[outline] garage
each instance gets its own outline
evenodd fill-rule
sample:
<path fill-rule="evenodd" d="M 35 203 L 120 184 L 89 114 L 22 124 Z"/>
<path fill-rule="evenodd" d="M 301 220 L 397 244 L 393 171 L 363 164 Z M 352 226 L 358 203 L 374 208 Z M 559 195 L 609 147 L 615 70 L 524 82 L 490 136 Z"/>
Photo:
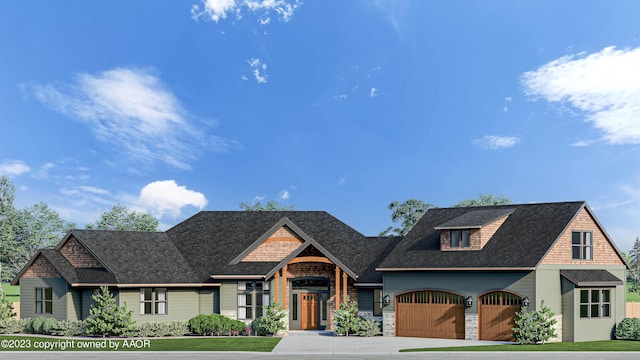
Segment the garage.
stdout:
<path fill-rule="evenodd" d="M 521 298 L 519 295 L 504 291 L 495 291 L 480 296 L 479 307 L 479 340 L 504 341 L 514 341 L 512 329 L 515 325 L 515 315 L 521 308 Z"/>
<path fill-rule="evenodd" d="M 396 300 L 396 336 L 438 338 L 465 339 L 465 312 L 464 297 L 453 293 L 431 290 L 422 290 L 397 295 Z"/>

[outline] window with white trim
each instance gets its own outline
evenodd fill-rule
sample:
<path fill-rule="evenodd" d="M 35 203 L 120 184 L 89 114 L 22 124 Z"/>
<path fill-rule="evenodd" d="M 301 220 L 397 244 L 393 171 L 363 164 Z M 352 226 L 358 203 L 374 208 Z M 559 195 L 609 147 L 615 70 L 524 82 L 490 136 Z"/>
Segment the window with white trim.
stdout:
<path fill-rule="evenodd" d="M 269 282 L 253 281 L 238 281 L 238 292 L 237 297 L 238 299 L 237 318 L 242 320 L 247 319 L 254 319 L 263 316 L 264 312 L 263 308 L 269 305 L 270 301 Z"/>
<path fill-rule="evenodd" d="M 611 289 L 580 289 L 580 318 L 607 318 L 611 317 Z"/>
<path fill-rule="evenodd" d="M 590 231 L 572 231 L 572 260 L 593 260 L 593 233 Z"/>
<path fill-rule="evenodd" d="M 167 288 L 140 288 L 140 314 L 143 315 L 167 315 Z"/>

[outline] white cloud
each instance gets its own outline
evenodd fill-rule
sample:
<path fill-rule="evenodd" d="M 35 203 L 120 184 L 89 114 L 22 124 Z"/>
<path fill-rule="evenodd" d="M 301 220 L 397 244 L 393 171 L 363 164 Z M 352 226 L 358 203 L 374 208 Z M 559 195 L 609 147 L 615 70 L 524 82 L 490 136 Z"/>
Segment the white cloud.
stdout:
<path fill-rule="evenodd" d="M 252 70 L 252 73 L 255 79 L 258 84 L 266 83 L 268 77 L 266 73 L 267 64 L 261 62 L 260 58 L 253 58 L 248 61 L 249 65 Z"/>
<path fill-rule="evenodd" d="M 27 164 L 22 161 L 18 160 L 7 160 L 7 161 L 0 163 L 0 175 L 14 176 L 18 176 L 31 171 L 31 168 Z"/>
<path fill-rule="evenodd" d="M 521 139 L 517 137 L 507 137 L 501 136 L 487 135 L 482 138 L 473 140 L 473 144 L 485 149 L 495 150 L 498 149 L 509 148 L 516 145 Z"/>
<path fill-rule="evenodd" d="M 512 101 L 512 97 L 511 96 L 507 96 L 506 98 L 505 96 L 505 100 L 506 102 L 510 102 Z"/>
<path fill-rule="evenodd" d="M 62 113 L 76 117 L 91 127 L 97 138 L 127 155 L 129 159 L 138 162 L 148 162 L 159 161 L 178 168 L 187 169 L 189 161 L 196 159 L 201 152 L 206 149 L 222 152 L 229 150 L 229 142 L 221 138 L 206 133 L 206 127 L 199 125 L 200 129 L 190 122 L 191 116 L 185 111 L 179 101 L 163 82 L 149 70 L 136 68 L 116 68 L 93 75 L 85 73 L 78 75 L 75 83 L 63 86 L 45 85 L 34 85 L 32 91 L 40 102 Z"/>
<path fill-rule="evenodd" d="M 194 4 L 191 9 L 191 15 L 193 19 L 197 21 L 201 19 L 214 21 L 216 23 L 227 18 L 229 16 L 234 14 L 238 21 L 248 12 L 258 17 L 258 22 L 262 25 L 268 25 L 271 21 L 271 15 L 275 14 L 280 21 L 287 22 L 292 18 L 295 12 L 303 4 L 298 0 L 233 0 L 202 0 L 202 5 Z"/>
<path fill-rule="evenodd" d="M 166 215 L 174 217 L 179 216 L 182 208 L 188 206 L 192 206 L 202 210 L 207 204 L 207 200 L 203 194 L 192 190 L 188 190 L 185 186 L 180 186 L 173 180 L 165 180 L 163 181 L 156 181 L 146 185 L 141 191 L 138 200 L 138 205 L 145 209 L 149 213 L 158 217 L 162 217 Z"/>
<path fill-rule="evenodd" d="M 617 50 L 613 47 L 607 47 L 601 51 L 587 55 L 583 53 L 562 57 L 546 64 L 534 71 L 527 72 L 522 75 L 521 81 L 525 88 L 525 93 L 533 99 L 543 99 L 549 102 L 569 106 L 586 114 L 586 120 L 592 123 L 594 127 L 602 131 L 604 140 L 610 144 L 635 144 L 640 143 L 640 76 L 640 48 Z"/>
<path fill-rule="evenodd" d="M 373 87 L 370 90 L 370 97 L 373 98 L 377 97 L 378 96 L 378 92 L 377 88 Z"/>
<path fill-rule="evenodd" d="M 280 199 L 282 199 L 284 200 L 289 198 L 290 196 L 290 194 L 288 190 L 282 190 L 279 195 Z"/>

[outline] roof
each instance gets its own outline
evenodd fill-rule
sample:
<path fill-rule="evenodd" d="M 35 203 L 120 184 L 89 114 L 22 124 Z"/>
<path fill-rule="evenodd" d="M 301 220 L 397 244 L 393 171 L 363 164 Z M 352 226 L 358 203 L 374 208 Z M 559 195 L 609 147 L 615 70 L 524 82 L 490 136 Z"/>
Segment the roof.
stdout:
<path fill-rule="evenodd" d="M 481 228 L 481 227 L 489 224 L 503 217 L 511 214 L 516 209 L 510 208 L 500 208 L 496 209 L 491 209 L 473 210 L 465 213 L 440 225 L 436 226 L 435 229 Z"/>
<path fill-rule="evenodd" d="M 72 230 L 56 249 L 59 250 L 70 236 L 74 237 L 81 243 L 100 261 L 118 284 L 152 284 L 175 283 L 195 283 L 202 282 L 194 273 L 173 243 L 165 233 L 157 232 L 96 230 Z M 102 283 L 106 275 L 96 269 L 83 269 L 77 273 L 81 282 L 91 282 Z"/>
<path fill-rule="evenodd" d="M 429 209 L 407 235 L 377 268 L 381 270 L 438 269 L 534 269 L 579 211 L 587 205 L 584 201 L 570 202 L 501 205 L 497 206 L 446 208 Z M 512 213 L 494 234 L 492 238 L 481 250 L 467 251 L 440 251 L 440 231 L 435 228 L 445 225 L 450 226 L 465 224 L 478 224 L 486 220 L 508 212 Z"/>
<path fill-rule="evenodd" d="M 560 270 L 560 275 L 579 287 L 604 286 L 602 287 L 611 286 L 622 285 L 623 281 L 606 270 Z"/>

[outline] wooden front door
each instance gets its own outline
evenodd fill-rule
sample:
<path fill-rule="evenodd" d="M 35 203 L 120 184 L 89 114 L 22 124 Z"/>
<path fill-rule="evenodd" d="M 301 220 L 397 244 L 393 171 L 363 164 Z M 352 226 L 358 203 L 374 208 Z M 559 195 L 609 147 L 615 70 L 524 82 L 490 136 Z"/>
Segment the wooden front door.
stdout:
<path fill-rule="evenodd" d="M 508 292 L 500 291 L 496 291 L 481 296 L 479 307 L 479 340 L 506 341 L 514 341 L 512 328 L 515 327 L 515 314 L 521 309 L 520 302 L 520 296 Z"/>
<path fill-rule="evenodd" d="M 302 293 L 301 296 L 301 330 L 314 329 L 318 329 L 319 326 L 318 321 L 318 308 L 319 293 Z"/>

